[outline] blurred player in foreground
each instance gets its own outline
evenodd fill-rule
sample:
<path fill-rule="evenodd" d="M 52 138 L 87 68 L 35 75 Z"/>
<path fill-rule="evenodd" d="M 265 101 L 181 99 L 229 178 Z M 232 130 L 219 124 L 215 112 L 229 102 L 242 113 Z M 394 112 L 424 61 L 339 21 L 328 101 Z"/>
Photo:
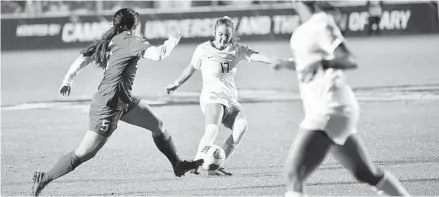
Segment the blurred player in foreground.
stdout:
<path fill-rule="evenodd" d="M 105 70 L 103 78 L 91 102 L 89 114 L 89 127 L 81 143 L 77 149 L 60 158 L 54 167 L 46 172 L 34 172 L 33 196 L 38 196 L 44 187 L 52 181 L 74 170 L 76 167 L 94 157 L 103 146 L 116 128 L 119 120 L 151 131 L 153 139 L 157 147 L 171 162 L 175 175 L 179 177 L 183 175 L 189 170 L 198 168 L 202 164 L 202 160 L 191 162 L 181 160 L 177 154 L 175 146 L 170 135 L 163 126 L 162 121 L 156 116 L 148 105 L 142 102 L 137 98 L 131 96 L 132 85 L 136 74 L 138 63 L 141 57 L 159 61 L 168 56 L 180 40 L 180 35 L 171 36 L 163 45 L 156 47 L 132 34 L 138 25 L 138 13 L 128 8 L 122 8 L 113 15 L 113 26 L 98 40 L 88 47 L 81 51 L 81 56 L 71 65 L 59 93 L 69 96 L 73 79 L 80 69 L 93 62 L 99 67 Z"/>
<path fill-rule="evenodd" d="M 198 150 L 195 159 L 199 159 L 201 150 L 206 146 L 213 144 L 217 136 L 221 122 L 227 128 L 231 129 L 232 133 L 222 146 L 226 155 L 225 162 L 231 156 L 238 146 L 247 130 L 247 121 L 246 116 L 241 106 L 238 102 L 238 95 L 234 80 L 237 70 L 238 64 L 244 61 L 258 62 L 268 64 L 273 64 L 280 59 L 268 57 L 255 51 L 244 45 L 237 43 L 238 39 L 233 22 L 229 17 L 222 17 L 215 22 L 213 39 L 198 45 L 193 54 L 191 62 L 174 83 L 167 86 L 167 93 L 170 94 L 178 88 L 190 78 L 196 70 L 200 70 L 202 75 L 203 85 L 200 97 L 200 103 L 201 109 L 205 117 L 205 132 L 199 143 Z M 226 171 L 221 166 L 218 170 L 208 170 L 208 175 L 225 175 L 229 176 L 233 174 Z M 193 172 L 198 175 L 198 170 Z"/>
<path fill-rule="evenodd" d="M 298 77 L 301 96 L 304 105 L 305 117 L 301 123 L 299 131 L 292 144 L 287 160 L 286 171 L 286 196 L 290 197 L 297 196 L 305 196 L 304 189 L 304 183 L 309 175 L 319 166 L 330 150 L 336 159 L 355 176 L 357 180 L 367 183 L 375 188 L 378 193 L 383 192 L 388 195 L 401 196 L 409 196 L 409 194 L 394 175 L 375 166 L 368 155 L 365 145 L 357 134 L 356 126 L 359 119 L 359 105 L 352 90 L 345 80 L 344 71 L 356 69 L 357 65 L 352 54 L 346 45 L 345 41 L 334 21 L 331 12 L 339 11 L 328 1 L 304 1 L 294 3 L 295 8 L 302 21 L 302 25 L 296 29 L 290 40 L 290 44 L 296 66 L 285 62 L 275 66 L 275 70 L 287 67 L 296 70 Z"/>

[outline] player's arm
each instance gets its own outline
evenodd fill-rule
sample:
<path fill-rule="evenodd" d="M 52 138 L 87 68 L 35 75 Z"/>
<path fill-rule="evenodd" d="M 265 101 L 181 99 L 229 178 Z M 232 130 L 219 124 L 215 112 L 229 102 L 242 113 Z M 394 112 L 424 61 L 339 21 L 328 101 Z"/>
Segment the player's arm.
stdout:
<path fill-rule="evenodd" d="M 321 48 L 329 54 L 333 54 L 331 58 L 322 60 L 321 62 L 324 69 L 332 68 L 345 70 L 350 69 L 354 69 L 358 66 L 356 62 L 355 58 L 352 53 L 348 48 L 345 40 L 340 30 L 335 23 L 332 17 L 324 17 L 326 27 L 325 32 L 322 32 L 319 42 Z"/>
<path fill-rule="evenodd" d="M 341 42 L 337 47 L 334 52 L 334 58 L 330 60 L 322 60 L 322 65 L 324 69 L 332 68 L 337 69 L 346 70 L 351 69 L 355 69 L 359 66 L 358 65 L 355 59 L 355 58 L 348 48 L 344 42 Z"/>
<path fill-rule="evenodd" d="M 269 56 L 258 52 L 245 45 L 240 45 L 240 48 L 238 49 L 239 57 L 246 59 L 248 61 L 253 62 L 257 62 L 267 64 L 271 64 L 274 70 L 278 70 L 282 68 L 286 68 L 294 70 L 295 68 L 295 64 L 292 58 L 282 58 L 274 56 Z"/>
<path fill-rule="evenodd" d="M 203 51 L 202 47 L 198 46 L 195 50 L 192 56 L 192 58 L 190 64 L 185 68 L 181 74 L 174 83 L 167 86 L 166 88 L 166 92 L 167 94 L 171 94 L 177 89 L 184 83 L 193 75 L 196 70 L 201 68 L 201 58 Z"/>
<path fill-rule="evenodd" d="M 71 90 L 71 86 L 75 77 L 79 72 L 81 69 L 85 67 L 89 63 L 86 58 L 81 54 L 71 65 L 63 80 L 62 85 L 60 89 L 60 93 L 63 95 L 69 95 Z"/>
<path fill-rule="evenodd" d="M 189 64 L 183 71 L 180 76 L 176 79 L 174 83 L 169 85 L 168 86 L 166 89 L 166 93 L 169 94 L 171 94 L 183 84 L 193 75 L 196 70 L 194 66 L 191 64 Z"/>
<path fill-rule="evenodd" d="M 278 60 L 274 57 L 270 57 L 264 54 L 258 53 L 254 53 L 249 56 L 248 60 L 252 62 L 257 62 L 267 64 L 272 64 L 276 61 Z"/>
<path fill-rule="evenodd" d="M 293 58 L 277 58 L 273 64 L 272 65 L 272 69 L 275 71 L 282 70 L 280 69 L 296 70 L 296 64 Z"/>
<path fill-rule="evenodd" d="M 177 34 L 177 35 L 169 37 L 169 39 L 164 42 L 165 43 L 159 46 L 151 46 L 149 47 L 144 51 L 143 58 L 149 59 L 153 60 L 158 61 L 162 60 L 170 55 L 172 51 L 178 44 L 181 38 L 181 34 Z"/>
<path fill-rule="evenodd" d="M 178 86 L 180 86 L 186 82 L 194 73 L 196 70 L 192 64 L 189 64 L 183 71 L 181 74 L 176 80 L 174 84 Z"/>
<path fill-rule="evenodd" d="M 254 53 L 249 56 L 248 60 L 252 62 L 257 62 L 266 64 L 270 64 L 272 65 L 272 69 L 276 71 L 276 70 L 285 69 L 295 70 L 295 63 L 293 58 L 284 58 L 272 56 L 271 57 L 264 54 L 258 53 Z"/>

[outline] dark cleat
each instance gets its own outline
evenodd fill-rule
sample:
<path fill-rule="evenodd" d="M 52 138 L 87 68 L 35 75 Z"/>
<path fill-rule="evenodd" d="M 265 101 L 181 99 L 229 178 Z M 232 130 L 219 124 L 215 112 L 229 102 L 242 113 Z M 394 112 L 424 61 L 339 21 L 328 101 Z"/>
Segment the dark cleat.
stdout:
<path fill-rule="evenodd" d="M 198 168 L 202 165 L 204 161 L 203 159 L 198 159 L 200 160 L 192 161 L 188 161 L 184 160 L 179 162 L 179 163 L 174 166 L 174 173 L 177 177 L 181 177 L 182 176 L 187 172 L 191 170 L 197 169 Z"/>
<path fill-rule="evenodd" d="M 44 180 L 44 177 L 45 173 L 43 172 L 36 171 L 33 176 L 33 183 L 32 192 L 32 196 L 39 196 L 40 192 L 44 189 L 46 185 L 43 180 Z"/>
<path fill-rule="evenodd" d="M 208 173 L 209 176 L 232 176 L 233 174 L 229 172 L 225 171 L 225 169 L 221 167 L 222 168 L 220 168 L 216 170 L 209 170 Z"/>
<path fill-rule="evenodd" d="M 199 168 L 194 169 L 190 170 L 190 173 L 197 175 L 201 174 L 200 173 Z"/>

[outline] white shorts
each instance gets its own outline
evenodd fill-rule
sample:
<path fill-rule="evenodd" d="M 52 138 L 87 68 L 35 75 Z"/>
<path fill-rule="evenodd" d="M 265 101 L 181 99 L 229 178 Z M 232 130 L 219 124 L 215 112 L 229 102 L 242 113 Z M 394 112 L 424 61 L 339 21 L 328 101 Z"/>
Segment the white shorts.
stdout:
<path fill-rule="evenodd" d="M 306 115 L 304 120 L 301 122 L 300 127 L 304 129 L 311 130 L 321 130 L 325 132 L 332 140 L 336 144 L 340 145 L 344 145 L 345 142 L 352 134 L 357 133 L 357 125 L 359 118 L 359 110 L 354 110 L 340 113 L 332 113 L 324 115 L 320 114 L 314 114 Z"/>
<path fill-rule="evenodd" d="M 229 97 L 217 94 L 218 93 L 210 92 L 203 92 L 202 90 L 200 97 L 200 106 L 203 113 L 204 114 L 205 113 L 205 109 L 207 105 L 208 104 L 215 103 L 224 105 L 226 108 L 226 110 L 230 109 L 231 107 L 238 106 L 240 105 L 236 98 Z"/>

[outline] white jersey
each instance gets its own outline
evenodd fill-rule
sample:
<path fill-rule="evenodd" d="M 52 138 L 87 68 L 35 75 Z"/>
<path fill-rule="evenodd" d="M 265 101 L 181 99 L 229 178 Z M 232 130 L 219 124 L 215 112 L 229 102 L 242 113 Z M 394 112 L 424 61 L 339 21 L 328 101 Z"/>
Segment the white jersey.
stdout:
<path fill-rule="evenodd" d="M 197 46 L 192 58 L 191 63 L 194 68 L 201 70 L 203 83 L 203 88 L 202 92 L 207 93 L 214 93 L 223 98 L 232 99 L 237 99 L 237 90 L 234 79 L 237 69 L 238 64 L 243 61 L 249 61 L 251 54 L 257 53 L 245 45 L 237 44 L 232 44 L 221 50 L 216 49 L 211 41 L 207 41 Z"/>
<path fill-rule="evenodd" d="M 323 59 L 329 60 L 333 58 L 333 54 L 338 45 L 345 40 L 335 23 L 333 17 L 323 12 L 315 14 L 306 22 L 296 29 L 290 40 L 290 45 L 294 55 L 299 82 L 299 86 L 306 116 L 316 116 L 334 114 L 345 114 L 346 112 L 358 109 L 358 104 L 352 89 L 346 84 L 345 77 L 342 70 L 336 69 L 331 69 L 323 70 L 322 66 L 319 62 Z"/>

